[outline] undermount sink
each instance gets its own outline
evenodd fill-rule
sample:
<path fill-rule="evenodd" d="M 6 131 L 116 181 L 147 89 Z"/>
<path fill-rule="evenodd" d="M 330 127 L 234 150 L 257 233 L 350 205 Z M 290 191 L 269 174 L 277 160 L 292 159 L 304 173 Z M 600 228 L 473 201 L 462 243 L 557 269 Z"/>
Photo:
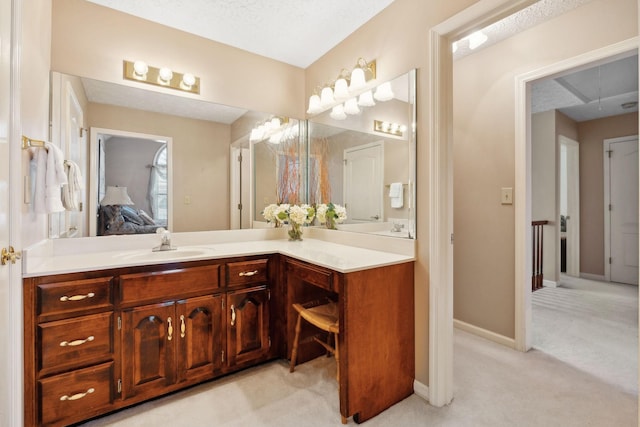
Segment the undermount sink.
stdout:
<path fill-rule="evenodd" d="M 213 252 L 214 248 L 204 247 L 200 247 L 196 248 L 192 247 L 187 247 L 183 248 L 177 248 L 172 250 L 158 251 L 153 251 L 151 249 L 132 251 L 116 255 L 119 258 L 129 260 L 156 260 L 160 259 L 165 260 L 204 256 Z"/>

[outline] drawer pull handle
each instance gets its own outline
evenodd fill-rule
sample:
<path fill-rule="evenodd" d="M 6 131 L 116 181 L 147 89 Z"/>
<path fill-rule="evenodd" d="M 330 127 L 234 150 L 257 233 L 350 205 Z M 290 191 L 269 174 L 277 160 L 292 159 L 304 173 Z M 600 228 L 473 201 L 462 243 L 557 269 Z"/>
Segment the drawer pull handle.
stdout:
<path fill-rule="evenodd" d="M 231 326 L 233 326 L 235 325 L 236 317 L 235 309 L 234 305 L 231 305 Z"/>
<path fill-rule="evenodd" d="M 241 272 L 240 271 L 239 276 L 242 277 L 244 276 L 249 277 L 256 275 L 259 271 L 257 270 L 253 270 L 255 271 Z"/>
<path fill-rule="evenodd" d="M 172 339 L 173 332 L 172 319 L 171 317 L 168 317 L 168 341 L 171 341 Z"/>
<path fill-rule="evenodd" d="M 66 395 L 64 395 L 60 397 L 60 401 L 75 401 L 95 392 L 95 388 L 89 388 L 86 392 L 80 393 L 75 394 L 70 396 Z"/>
<path fill-rule="evenodd" d="M 79 301 L 83 300 L 87 298 L 91 298 L 95 296 L 95 293 L 91 292 L 89 294 L 83 295 L 64 296 L 60 297 L 60 301 L 62 302 L 73 301 Z"/>
<path fill-rule="evenodd" d="M 184 315 L 181 315 L 180 317 L 181 323 L 180 328 L 181 334 L 181 338 L 185 338 L 186 332 L 185 319 Z"/>
<path fill-rule="evenodd" d="M 94 340 L 94 336 L 90 336 L 85 339 L 81 339 L 70 341 L 63 341 L 58 344 L 62 347 L 70 346 L 71 347 L 78 346 Z"/>

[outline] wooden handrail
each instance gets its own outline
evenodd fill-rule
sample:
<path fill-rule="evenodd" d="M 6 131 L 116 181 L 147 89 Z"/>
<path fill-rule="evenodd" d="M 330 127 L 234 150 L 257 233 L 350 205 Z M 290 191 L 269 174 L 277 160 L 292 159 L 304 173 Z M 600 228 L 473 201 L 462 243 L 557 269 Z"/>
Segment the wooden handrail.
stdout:
<path fill-rule="evenodd" d="M 533 245 L 532 262 L 532 291 L 535 291 L 543 287 L 543 226 L 548 224 L 549 220 L 540 220 L 538 221 L 532 221 L 532 241 Z"/>

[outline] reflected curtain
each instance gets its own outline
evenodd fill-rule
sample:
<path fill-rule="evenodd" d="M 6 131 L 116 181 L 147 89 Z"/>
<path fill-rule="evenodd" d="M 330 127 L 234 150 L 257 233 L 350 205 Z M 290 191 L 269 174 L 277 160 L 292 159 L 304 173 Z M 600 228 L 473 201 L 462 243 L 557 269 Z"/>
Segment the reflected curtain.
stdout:
<path fill-rule="evenodd" d="M 152 165 L 149 182 L 148 197 L 152 216 L 157 223 L 166 223 L 167 219 L 167 167 L 164 165 Z"/>

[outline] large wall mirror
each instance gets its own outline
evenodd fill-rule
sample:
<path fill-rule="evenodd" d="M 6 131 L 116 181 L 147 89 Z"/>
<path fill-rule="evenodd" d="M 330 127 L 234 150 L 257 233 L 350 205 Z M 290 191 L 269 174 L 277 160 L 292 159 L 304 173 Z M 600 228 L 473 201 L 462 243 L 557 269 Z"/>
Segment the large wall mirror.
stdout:
<path fill-rule="evenodd" d="M 371 89 L 371 98 L 362 105 L 340 105 L 310 119 L 308 123 L 308 201 L 313 204 L 326 203 L 340 204 L 346 208 L 347 220 L 337 228 L 342 230 L 357 231 L 406 238 L 415 238 L 415 178 L 416 170 L 415 99 L 415 69 L 388 82 L 381 83 Z"/>
<path fill-rule="evenodd" d="M 127 227 L 130 232 L 152 232 L 154 226 L 164 225 L 176 232 L 268 227 L 262 216 L 263 208 L 272 203 L 334 203 L 346 207 L 348 219 L 337 227 L 342 230 L 381 234 L 396 237 L 415 238 L 415 70 L 389 82 L 393 96 L 370 107 L 361 107 L 358 114 L 338 120 L 328 111 L 307 121 L 233 107 L 122 85 L 57 73 L 51 74 L 77 97 L 82 119 L 64 119 L 58 114 L 53 114 L 54 127 L 68 129 L 70 121 L 79 127 L 79 134 L 90 140 L 73 149 L 89 151 L 78 158 L 86 158 L 86 205 L 82 212 L 84 225 L 73 225 L 74 233 L 50 233 L 50 237 L 70 237 L 106 234 L 100 217 L 102 202 L 109 187 L 126 188 L 132 203 L 123 211 L 148 214 L 153 224 L 136 218 L 136 227 Z M 168 203 L 165 208 L 152 207 L 153 168 L 160 166 L 159 161 L 169 165 L 166 192 L 160 196 Z M 136 171 L 123 163 L 140 155 Z M 60 105 L 60 91 L 52 91 L 52 106 Z M 112 162 L 100 166 L 100 158 L 109 159 L 109 151 L 115 152 Z M 55 218 L 59 230 L 65 230 L 64 220 Z M 101 139 L 107 150 L 100 156 Z M 124 170 L 131 175 L 131 180 L 125 181 Z"/>

